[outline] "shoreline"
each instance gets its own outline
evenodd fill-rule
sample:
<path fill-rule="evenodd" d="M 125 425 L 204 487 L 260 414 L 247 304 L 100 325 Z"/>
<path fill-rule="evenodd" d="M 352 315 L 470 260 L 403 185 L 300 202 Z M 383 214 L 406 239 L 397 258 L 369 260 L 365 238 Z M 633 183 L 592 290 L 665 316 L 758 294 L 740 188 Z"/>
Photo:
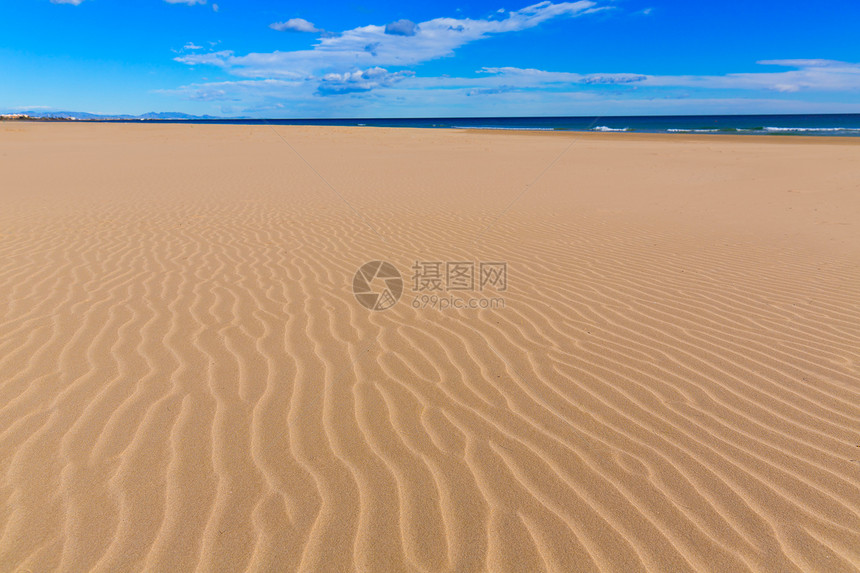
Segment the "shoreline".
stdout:
<path fill-rule="evenodd" d="M 57 116 L 14 114 L 0 115 L 0 121 L 51 123 L 106 123 L 172 125 L 264 125 L 287 126 L 354 127 L 434 129 L 526 133 L 589 133 L 655 135 L 738 136 L 754 135 L 775 137 L 820 138 L 824 137 L 860 139 L 860 114 L 756 115 L 608 116 L 535 117 L 389 118 L 288 118 L 284 119 L 226 118 L 180 114 L 147 114 L 140 116 L 112 116 L 59 112 Z"/>
<path fill-rule="evenodd" d="M 190 126 L 194 127 L 279 128 L 307 129 L 314 128 L 321 129 L 399 131 L 466 133 L 476 135 L 510 135 L 536 137 L 541 136 L 584 138 L 599 140 L 662 141 L 689 142 L 728 142 L 797 144 L 810 143 L 836 145 L 860 145 L 860 135 L 835 136 L 831 135 L 767 133 L 678 133 L 623 131 L 593 131 L 502 128 L 442 127 L 355 125 L 293 124 L 171 120 L 72 120 L 64 119 L 52 120 L 29 119 L 25 120 L 0 120 L 0 126 L 20 124 L 49 125 L 92 125 L 115 126 L 172 127 Z"/>

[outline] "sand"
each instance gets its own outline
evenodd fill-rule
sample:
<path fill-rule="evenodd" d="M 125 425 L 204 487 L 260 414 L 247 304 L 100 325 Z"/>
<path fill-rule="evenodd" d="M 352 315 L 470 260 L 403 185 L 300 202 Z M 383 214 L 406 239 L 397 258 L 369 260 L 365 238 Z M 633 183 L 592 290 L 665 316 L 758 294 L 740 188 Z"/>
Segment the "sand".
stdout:
<path fill-rule="evenodd" d="M 39 123 L 5 122 L 0 131 L 0 571 L 732 571 L 858 571 L 860 560 L 860 144 L 849 139 L 528 134 L 367 128 Z M 412 272 L 416 262 L 506 262 L 508 289 L 436 294 L 502 300 L 505 308 L 417 309 Z M 362 263 L 387 260 L 403 274 L 403 296 L 387 311 L 369 311 L 353 296 L 353 277 Z"/>

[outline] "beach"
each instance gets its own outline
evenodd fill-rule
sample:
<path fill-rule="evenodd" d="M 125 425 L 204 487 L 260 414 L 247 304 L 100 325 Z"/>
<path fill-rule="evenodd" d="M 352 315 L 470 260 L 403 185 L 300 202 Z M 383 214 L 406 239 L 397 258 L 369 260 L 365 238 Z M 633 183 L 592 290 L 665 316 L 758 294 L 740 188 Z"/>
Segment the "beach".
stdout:
<path fill-rule="evenodd" d="M 860 138 L 533 132 L 349 127 L 0 121 L 0 571 L 859 571 L 860 559 Z"/>

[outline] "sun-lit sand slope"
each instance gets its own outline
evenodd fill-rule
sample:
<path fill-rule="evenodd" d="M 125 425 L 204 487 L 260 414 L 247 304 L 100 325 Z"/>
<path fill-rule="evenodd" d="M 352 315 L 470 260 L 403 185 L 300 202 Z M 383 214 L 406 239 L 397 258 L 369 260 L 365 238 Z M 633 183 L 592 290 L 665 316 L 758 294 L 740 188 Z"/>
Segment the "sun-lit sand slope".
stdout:
<path fill-rule="evenodd" d="M 622 571 L 857 571 L 860 566 L 860 150 L 855 140 L 523 134 L 357 128 L 2 123 L 0 135 L 0 571 Z M 417 261 L 507 261 L 509 285 L 504 309 L 446 311 L 412 308 L 411 266 Z M 403 273 L 407 290 L 393 309 L 374 313 L 358 304 L 351 290 L 355 270 L 371 259 L 390 261 Z"/>

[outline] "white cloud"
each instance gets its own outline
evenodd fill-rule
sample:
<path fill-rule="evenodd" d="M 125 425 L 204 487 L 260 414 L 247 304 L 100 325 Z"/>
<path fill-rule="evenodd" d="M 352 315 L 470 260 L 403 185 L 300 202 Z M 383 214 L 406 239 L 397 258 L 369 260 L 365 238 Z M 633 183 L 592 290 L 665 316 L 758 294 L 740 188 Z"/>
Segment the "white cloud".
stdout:
<path fill-rule="evenodd" d="M 218 55 L 202 54 L 181 57 L 176 60 L 191 65 L 204 64 L 218 66 L 237 76 L 259 78 L 290 77 L 298 73 L 310 76 L 323 72 L 340 72 L 384 66 L 404 67 L 451 55 L 463 45 L 495 35 L 529 29 L 553 18 L 579 16 L 596 7 L 596 2 L 588 0 L 574 2 L 552 3 L 547 1 L 507 13 L 506 17 L 489 19 L 451 18 L 439 18 L 419 23 L 415 26 L 413 35 L 401 35 L 386 33 L 386 25 L 368 25 L 319 39 L 313 49 L 284 52 L 256 53 L 238 56 L 231 52 L 222 52 Z"/>
<path fill-rule="evenodd" d="M 511 67 L 485 67 L 479 72 L 494 75 L 500 75 L 509 78 L 518 78 L 523 85 L 531 85 L 538 86 L 544 84 L 566 83 L 571 84 L 602 84 L 606 85 L 619 84 L 631 84 L 646 80 L 649 76 L 639 74 L 621 73 L 582 74 L 567 72 L 552 72 L 535 69 L 527 69 Z"/>
<path fill-rule="evenodd" d="M 83 0 L 51 0 L 51 3 L 58 4 L 70 4 L 76 6 L 82 3 Z"/>
<path fill-rule="evenodd" d="M 336 96 L 319 97 L 318 82 L 310 80 L 246 80 L 192 85 L 162 93 L 166 95 L 179 95 L 196 101 L 207 102 L 215 113 L 272 117 L 354 117 L 433 116 L 444 117 L 476 115 L 501 116 L 534 115 L 609 115 L 735 113 L 860 113 L 860 103 L 814 102 L 792 99 L 768 98 L 754 92 L 747 97 L 701 96 L 697 97 L 645 95 L 640 92 L 584 91 L 573 89 L 549 89 L 536 93 L 530 86 L 518 86 L 509 78 L 488 75 L 478 78 L 403 77 L 386 85 L 362 92 L 352 92 Z"/>
<path fill-rule="evenodd" d="M 781 92 L 814 91 L 845 91 L 860 90 L 860 64 L 825 60 L 764 60 L 758 64 L 795 68 L 789 71 L 740 73 L 733 73 L 720 76 L 650 76 L 642 85 L 663 86 L 681 86 L 695 88 L 718 89 L 771 90 Z"/>
<path fill-rule="evenodd" d="M 789 71 L 767 72 L 733 73 L 722 75 L 651 75 L 622 73 L 585 75 L 565 72 L 552 72 L 532 69 L 510 68 L 484 68 L 482 72 L 503 76 L 506 80 L 517 79 L 523 84 L 537 87 L 550 84 L 625 84 L 646 87 L 676 87 L 717 90 L 768 90 L 785 93 L 804 91 L 849 91 L 860 90 L 860 64 L 825 60 L 765 60 L 758 64 L 795 68 Z"/>
<path fill-rule="evenodd" d="M 833 60 L 819 59 L 786 59 L 782 60 L 763 60 L 756 62 L 761 65 L 769 65 L 794 68 L 809 68 L 814 67 L 818 68 L 825 67 L 844 67 L 847 63 Z"/>
<path fill-rule="evenodd" d="M 212 102 L 227 102 L 236 109 L 280 109 L 284 106 L 318 116 L 340 113 L 370 113 L 367 102 L 376 102 L 390 114 L 407 109 L 427 115 L 456 115 L 459 110 L 475 110 L 474 98 L 481 98 L 481 113 L 499 112 L 571 115 L 585 110 L 564 107 L 564 102 L 628 102 L 630 114 L 651 109 L 686 109 L 682 101 L 715 101 L 723 97 L 738 103 L 738 93 L 745 91 L 763 101 L 762 93 L 791 94 L 806 92 L 860 92 L 860 64 L 817 59 L 768 60 L 759 62 L 763 71 L 709 75 L 651 75 L 632 70 L 621 73 L 583 73 L 507 67 L 488 67 L 477 71 L 477 77 L 420 77 L 408 69 L 414 65 L 452 55 L 461 46 L 493 36 L 528 29 L 554 18 L 579 16 L 601 10 L 596 1 L 551 3 L 547 1 L 510 12 L 496 12 L 484 19 L 458 18 L 438 18 L 418 23 L 402 20 L 384 25 L 369 25 L 317 38 L 310 49 L 239 55 L 230 50 L 186 53 L 174 59 L 188 65 L 216 66 L 239 80 L 193 84 L 166 93 Z M 271 25 L 274 29 L 319 32 L 311 22 L 298 18 Z M 774 96 L 774 101 L 789 101 L 783 96 Z"/>
<path fill-rule="evenodd" d="M 189 6 L 206 4 L 206 0 L 164 0 L 168 3 L 173 4 L 184 4 Z"/>
<path fill-rule="evenodd" d="M 279 31 L 287 31 L 313 33 L 322 31 L 315 27 L 313 23 L 301 18 L 293 18 L 284 22 L 274 23 L 270 25 L 270 28 Z"/>
<path fill-rule="evenodd" d="M 256 102 L 267 100 L 286 102 L 308 101 L 317 96 L 325 96 L 368 93 L 373 90 L 390 87 L 402 81 L 413 77 L 413 72 L 409 71 L 392 72 L 378 67 L 341 73 L 330 73 L 318 78 L 309 79 L 303 78 L 283 79 L 247 80 L 213 82 L 187 85 L 175 90 L 158 90 L 157 93 L 182 96 L 192 100 L 220 102 Z"/>
<path fill-rule="evenodd" d="M 390 23 L 385 26 L 385 33 L 388 34 L 406 36 L 414 36 L 416 32 L 416 26 L 414 22 L 406 19 L 402 19 Z"/>
<path fill-rule="evenodd" d="M 563 115 L 619 112 L 627 114 L 663 112 L 671 113 L 707 109 L 714 113 L 751 113 L 783 110 L 840 111 L 860 109 L 860 105 L 812 103 L 796 99 L 768 99 L 761 96 L 763 92 L 790 94 L 806 90 L 860 92 L 860 64 L 806 60 L 780 61 L 806 65 L 811 67 L 785 72 L 765 72 L 754 74 L 729 74 L 722 76 L 662 76 L 628 73 L 581 74 L 509 67 L 483 68 L 476 77 L 420 77 L 409 71 L 390 71 L 382 66 L 313 76 L 295 73 L 276 79 L 257 79 L 195 84 L 164 92 L 200 101 L 223 102 L 242 110 L 290 109 L 293 117 L 346 114 L 393 115 L 397 114 L 458 115 L 465 109 L 474 110 L 474 98 L 480 98 L 481 112 L 485 114 L 522 114 Z M 801 87 L 791 73 L 817 77 L 818 88 Z M 744 99 L 737 96 L 738 91 L 749 91 L 750 96 Z M 224 53 L 208 55 L 217 59 L 226 57 Z M 730 98 L 719 94 L 730 90 Z M 331 96 L 337 96 L 337 104 L 332 103 Z M 379 106 L 376 112 L 369 101 Z"/>
<path fill-rule="evenodd" d="M 383 68 L 377 67 L 353 72 L 325 74 L 320 82 L 316 92 L 320 95 L 339 95 L 351 93 L 367 92 L 377 88 L 390 86 L 414 74 L 404 71 L 392 73 Z"/>
<path fill-rule="evenodd" d="M 269 97 L 278 97 L 286 100 L 298 92 L 304 82 L 300 81 L 282 80 L 249 80 L 214 82 L 199 84 L 192 84 L 173 90 L 156 90 L 155 93 L 170 95 L 181 95 L 192 100 L 203 101 L 240 102 Z M 304 95 L 309 97 L 312 90 L 305 90 Z"/>

